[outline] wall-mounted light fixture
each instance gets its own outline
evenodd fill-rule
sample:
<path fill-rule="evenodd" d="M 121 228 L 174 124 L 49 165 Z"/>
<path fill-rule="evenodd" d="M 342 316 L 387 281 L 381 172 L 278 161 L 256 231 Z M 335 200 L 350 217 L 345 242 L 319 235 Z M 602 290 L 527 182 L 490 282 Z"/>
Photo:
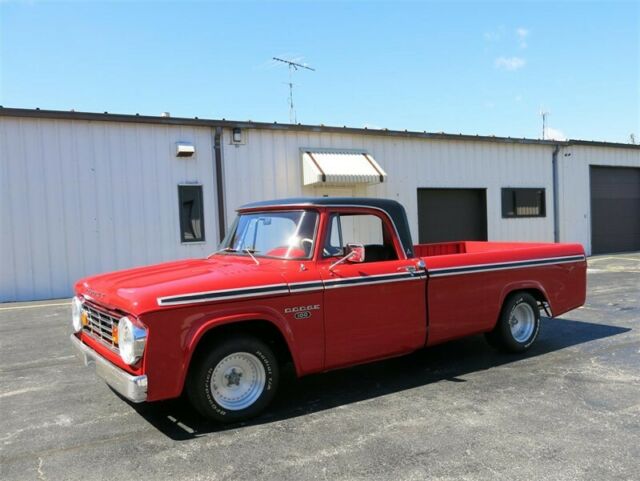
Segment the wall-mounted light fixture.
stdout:
<path fill-rule="evenodd" d="M 243 139 L 242 138 L 242 129 L 239 127 L 235 127 L 233 130 L 233 135 L 231 139 L 231 141 L 235 144 L 241 144 Z"/>
<path fill-rule="evenodd" d="M 176 157 L 192 157 L 195 153 L 195 148 L 193 144 L 185 142 L 176 142 Z"/>

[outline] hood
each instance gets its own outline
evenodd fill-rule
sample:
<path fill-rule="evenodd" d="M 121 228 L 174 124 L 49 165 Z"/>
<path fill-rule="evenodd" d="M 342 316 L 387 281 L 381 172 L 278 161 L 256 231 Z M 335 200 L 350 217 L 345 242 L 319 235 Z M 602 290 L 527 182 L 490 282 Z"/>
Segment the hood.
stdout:
<path fill-rule="evenodd" d="M 261 258 L 259 266 L 250 259 L 237 256 L 221 256 L 205 259 L 193 259 L 163 263 L 97 275 L 82 279 L 76 283 L 76 292 L 105 306 L 137 315 L 169 305 L 176 305 L 188 302 L 203 302 L 202 293 L 258 288 L 266 286 L 279 286 L 286 288 L 286 283 L 281 273 L 281 262 Z"/>

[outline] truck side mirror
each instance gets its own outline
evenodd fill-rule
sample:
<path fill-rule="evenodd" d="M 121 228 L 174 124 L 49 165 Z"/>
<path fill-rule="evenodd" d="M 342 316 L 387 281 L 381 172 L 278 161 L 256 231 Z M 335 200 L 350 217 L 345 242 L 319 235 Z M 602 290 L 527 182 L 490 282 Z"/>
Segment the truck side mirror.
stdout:
<path fill-rule="evenodd" d="M 352 263 L 361 263 L 365 261 L 365 249 L 363 244 L 359 243 L 347 243 L 347 260 Z"/>
<path fill-rule="evenodd" d="M 341 258 L 336 261 L 329 266 L 329 270 L 331 271 L 337 266 L 345 262 L 360 263 L 364 262 L 365 258 L 365 249 L 363 244 L 357 243 L 348 243 L 345 250 L 346 254 Z"/>

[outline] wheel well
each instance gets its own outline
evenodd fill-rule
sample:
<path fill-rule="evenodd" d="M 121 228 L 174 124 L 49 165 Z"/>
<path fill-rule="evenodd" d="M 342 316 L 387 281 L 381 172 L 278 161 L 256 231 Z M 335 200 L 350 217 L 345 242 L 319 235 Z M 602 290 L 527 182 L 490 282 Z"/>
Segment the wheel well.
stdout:
<path fill-rule="evenodd" d="M 544 294 L 540 289 L 534 288 L 526 288 L 524 289 L 517 289 L 510 292 L 504 297 L 503 305 L 509 297 L 517 293 L 521 292 L 525 292 L 529 294 L 539 303 L 540 307 L 544 306 L 545 304 L 549 304 L 548 300 Z"/>
<path fill-rule="evenodd" d="M 293 361 L 292 356 L 285 339 L 280 331 L 275 325 L 268 321 L 262 320 L 249 320 L 225 324 L 211 328 L 206 332 L 198 342 L 194 352 L 189 367 L 211 348 L 213 344 L 230 337 L 239 336 L 246 336 L 255 337 L 266 343 L 273 351 L 280 365 L 282 365 Z"/>
<path fill-rule="evenodd" d="M 524 291 L 528 293 L 534 297 L 538 302 L 543 303 L 548 302 L 544 294 L 541 290 L 535 288 L 531 288 L 529 289 L 524 289 Z"/>
<path fill-rule="evenodd" d="M 521 292 L 525 292 L 531 295 L 538 303 L 539 309 L 545 309 L 546 313 L 545 304 L 549 305 L 548 301 L 544 294 L 540 289 L 534 288 L 525 288 L 523 289 L 515 289 L 507 293 L 504 298 L 496 319 L 495 327 L 501 316 L 507 302 L 510 297 L 515 295 Z"/>

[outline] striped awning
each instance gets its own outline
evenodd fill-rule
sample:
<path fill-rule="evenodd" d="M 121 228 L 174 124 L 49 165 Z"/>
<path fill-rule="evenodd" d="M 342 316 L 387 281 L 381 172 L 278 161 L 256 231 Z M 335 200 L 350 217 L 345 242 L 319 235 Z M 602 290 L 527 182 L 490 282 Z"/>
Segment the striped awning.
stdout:
<path fill-rule="evenodd" d="M 384 182 L 387 175 L 371 155 L 363 151 L 343 150 L 310 150 L 306 149 L 302 151 L 303 179 L 304 185 L 338 185 L 361 184 L 374 184 Z"/>

